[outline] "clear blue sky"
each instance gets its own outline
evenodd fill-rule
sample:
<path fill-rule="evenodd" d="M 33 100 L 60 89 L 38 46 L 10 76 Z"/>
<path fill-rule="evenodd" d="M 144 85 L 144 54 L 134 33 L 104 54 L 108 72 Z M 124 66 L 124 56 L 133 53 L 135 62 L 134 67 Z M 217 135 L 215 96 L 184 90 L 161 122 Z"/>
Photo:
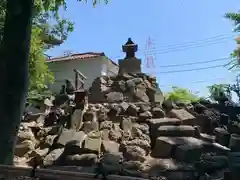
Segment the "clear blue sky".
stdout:
<path fill-rule="evenodd" d="M 139 44 L 139 50 L 138 57 L 143 60 L 143 72 L 155 73 L 161 88 L 164 91 L 168 91 L 173 85 L 182 87 L 186 87 L 194 91 L 200 91 L 200 95 L 207 93 L 206 86 L 216 83 L 228 83 L 233 82 L 236 73 L 230 72 L 225 68 L 217 68 L 194 71 L 160 74 L 160 72 L 171 71 L 177 71 L 187 69 L 201 68 L 224 64 L 228 62 L 228 60 L 203 64 L 198 64 L 186 66 L 168 67 L 160 67 L 165 65 L 191 63 L 193 62 L 204 61 L 227 57 L 235 47 L 235 42 L 231 34 L 234 27 L 232 22 L 224 18 L 225 12 L 235 12 L 240 10 L 240 0 L 234 0 L 163 0 L 111 0 L 107 6 L 102 4 L 94 8 L 89 4 L 80 3 L 75 0 L 68 0 L 68 11 L 63 13 L 64 17 L 68 18 L 74 21 L 75 25 L 75 30 L 64 44 L 50 51 L 49 55 L 58 56 L 62 56 L 64 51 L 69 50 L 76 52 L 86 52 L 90 51 L 97 52 L 105 52 L 106 55 L 116 61 L 125 55 L 121 51 L 121 47 L 126 41 L 128 37 L 131 37 L 135 43 Z M 146 42 L 150 36 L 155 43 L 155 47 L 157 51 L 154 55 L 156 58 L 155 63 L 155 67 L 150 68 L 146 68 L 144 51 Z M 209 40 L 212 42 L 200 47 L 196 43 L 203 43 L 200 40 L 216 36 L 226 34 L 225 38 Z M 191 48 L 186 47 L 186 43 L 191 41 L 198 41 L 190 45 Z M 175 51 L 179 48 L 169 46 L 178 44 L 183 51 Z M 198 46 L 196 49 L 191 46 Z M 167 51 L 169 53 L 161 53 Z"/>

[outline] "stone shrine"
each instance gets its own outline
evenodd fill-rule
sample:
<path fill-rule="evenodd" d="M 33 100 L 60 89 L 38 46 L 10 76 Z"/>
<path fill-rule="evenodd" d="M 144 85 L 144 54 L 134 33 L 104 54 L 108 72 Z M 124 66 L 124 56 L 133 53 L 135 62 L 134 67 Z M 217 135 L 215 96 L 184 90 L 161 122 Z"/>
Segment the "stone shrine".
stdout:
<path fill-rule="evenodd" d="M 102 76 L 94 80 L 92 86 L 89 90 L 90 94 L 89 98 L 89 102 L 107 102 L 116 103 L 125 101 L 126 102 L 140 102 L 158 104 L 162 104 L 164 99 L 163 94 L 159 88 L 157 82 L 156 77 L 151 76 L 141 72 L 141 60 L 135 57 L 136 51 L 137 53 L 138 45 L 133 42 L 130 37 L 124 46 L 122 46 L 123 52 L 126 52 L 126 58 L 119 60 L 119 73 L 114 77 Z"/>
<path fill-rule="evenodd" d="M 124 59 L 120 59 L 118 62 L 119 66 L 119 73 L 141 73 L 141 60 L 135 57 L 135 51 L 136 53 L 138 49 L 138 45 L 134 43 L 131 39 L 132 38 L 128 38 L 128 40 L 125 45 L 122 46 L 122 51 L 126 53 L 126 57 Z"/>

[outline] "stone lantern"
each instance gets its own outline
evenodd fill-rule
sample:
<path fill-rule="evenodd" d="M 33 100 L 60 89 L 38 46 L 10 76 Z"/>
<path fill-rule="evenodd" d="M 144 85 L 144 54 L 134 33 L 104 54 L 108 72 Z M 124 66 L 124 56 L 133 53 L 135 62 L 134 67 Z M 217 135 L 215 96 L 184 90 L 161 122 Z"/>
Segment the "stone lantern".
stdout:
<path fill-rule="evenodd" d="M 135 53 L 136 53 L 138 49 L 138 45 L 134 43 L 131 39 L 132 38 L 128 38 L 128 41 L 122 47 L 123 52 L 127 53 L 126 54 L 125 58 L 118 61 L 119 67 L 119 73 L 141 73 L 141 60 L 135 57 Z"/>

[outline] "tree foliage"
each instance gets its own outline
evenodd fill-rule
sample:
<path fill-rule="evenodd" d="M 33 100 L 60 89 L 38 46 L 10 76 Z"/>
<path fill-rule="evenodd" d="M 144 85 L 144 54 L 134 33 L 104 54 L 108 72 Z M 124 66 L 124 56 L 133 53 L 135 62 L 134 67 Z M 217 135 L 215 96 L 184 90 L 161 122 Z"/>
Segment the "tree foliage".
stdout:
<path fill-rule="evenodd" d="M 233 102 L 232 96 L 234 92 L 237 95 L 238 99 L 238 103 L 240 103 L 240 83 L 239 74 L 236 79 L 235 83 L 231 84 L 216 84 L 209 86 L 208 87 L 210 95 L 210 98 L 211 100 L 219 102 L 222 99 L 228 99 L 228 101 L 232 101 Z"/>
<path fill-rule="evenodd" d="M 52 83 L 54 80 L 53 74 L 50 72 L 46 63 L 46 59 L 45 52 L 51 48 L 61 44 L 66 40 L 68 36 L 74 29 L 73 22 L 60 16 L 59 11 L 62 10 L 67 10 L 67 5 L 66 0 L 50 0 L 46 1 L 40 0 L 35 0 L 35 3 L 33 11 L 33 24 L 31 38 L 31 43 L 29 64 L 30 86 L 30 90 L 36 89 L 40 90 L 45 89 L 46 83 Z M 3 32 L 5 15 L 6 4 L 6 0 L 1 0 L 0 5 L 0 43 L 2 43 Z M 91 0 L 94 7 L 101 1 L 98 0 Z M 106 4 L 109 1 L 103 0 Z M 77 0 L 81 2 L 83 0 Z M 82 2 L 88 2 L 85 0 Z"/>
<path fill-rule="evenodd" d="M 165 98 L 169 100 L 176 101 L 174 102 L 190 103 L 195 102 L 199 100 L 198 96 L 193 93 L 191 93 L 188 89 L 176 87 L 172 87 L 172 91 L 166 94 Z"/>
<path fill-rule="evenodd" d="M 230 63 L 229 66 L 230 64 L 230 69 L 234 68 L 239 67 L 240 53 L 240 37 L 237 37 L 236 39 L 237 47 L 232 53 L 231 55 L 233 58 Z M 225 17 L 228 19 L 232 21 L 233 21 L 235 27 L 234 30 L 236 32 L 240 32 L 240 12 L 236 12 L 238 13 L 227 13 L 226 12 Z"/>
<path fill-rule="evenodd" d="M 229 98 L 231 97 L 230 86 L 229 84 L 212 84 L 214 85 L 208 86 L 208 87 L 210 95 L 210 99 L 214 101 L 218 101 L 217 102 L 221 101 L 222 98 Z"/>

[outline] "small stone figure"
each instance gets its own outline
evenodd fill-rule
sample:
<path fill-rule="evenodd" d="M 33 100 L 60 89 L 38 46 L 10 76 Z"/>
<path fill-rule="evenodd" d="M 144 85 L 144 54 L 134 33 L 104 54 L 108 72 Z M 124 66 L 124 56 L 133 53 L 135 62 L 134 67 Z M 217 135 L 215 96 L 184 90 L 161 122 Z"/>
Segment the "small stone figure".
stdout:
<path fill-rule="evenodd" d="M 75 89 L 71 82 L 68 80 L 66 80 L 66 90 L 67 94 L 71 95 L 74 94 Z"/>
<path fill-rule="evenodd" d="M 76 129 L 76 131 L 78 131 L 82 128 L 83 122 L 83 116 L 86 111 L 86 110 L 88 107 L 88 91 L 82 90 L 77 90 L 79 91 L 75 91 L 75 103 L 76 105 L 73 113 L 71 117 L 71 129 Z"/>
<path fill-rule="evenodd" d="M 60 92 L 60 94 L 66 94 L 66 85 L 62 85 Z"/>

